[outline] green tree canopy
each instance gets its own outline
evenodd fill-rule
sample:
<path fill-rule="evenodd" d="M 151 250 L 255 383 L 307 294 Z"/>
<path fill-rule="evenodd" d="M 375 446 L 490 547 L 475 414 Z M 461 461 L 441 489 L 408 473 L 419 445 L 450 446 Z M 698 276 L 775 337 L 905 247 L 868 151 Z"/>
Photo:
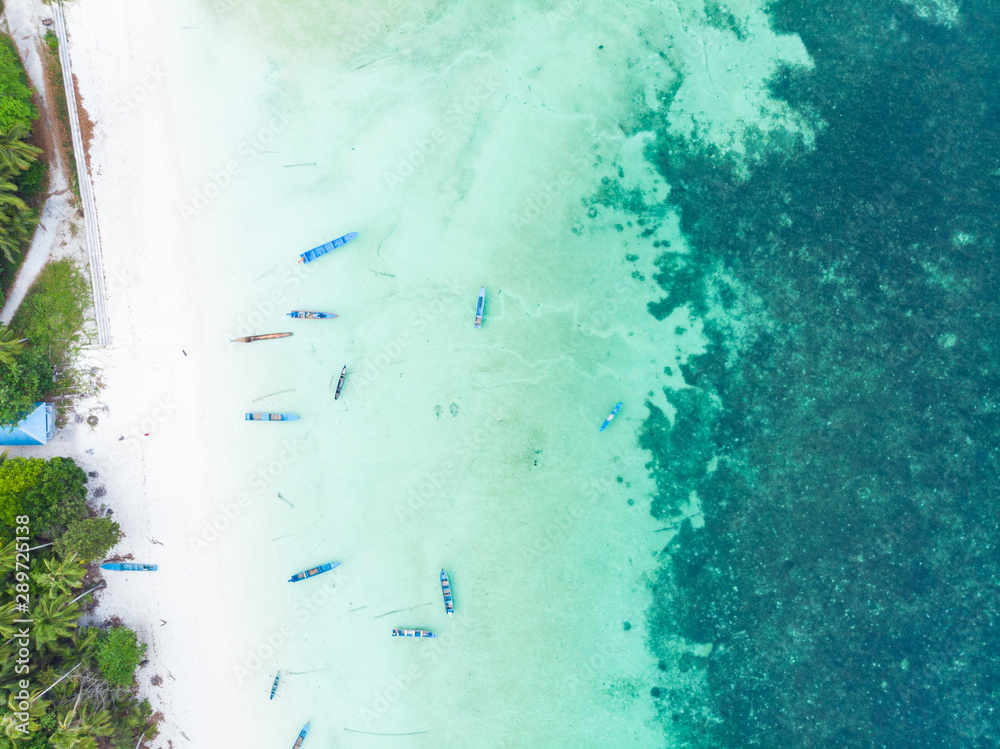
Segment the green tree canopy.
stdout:
<path fill-rule="evenodd" d="M 57 553 L 65 559 L 75 554 L 78 559 L 85 563 L 101 558 L 120 540 L 121 532 L 119 524 L 109 517 L 76 519 L 69 524 L 66 531 L 56 539 L 54 547 Z"/>
<path fill-rule="evenodd" d="M 147 644 L 138 642 L 136 632 L 124 627 L 112 627 L 99 638 L 96 650 L 96 657 L 102 676 L 111 683 L 124 686 L 128 686 L 132 683 L 134 671 L 144 657 Z"/>
<path fill-rule="evenodd" d="M 34 348 L 29 348 L 19 355 L 13 362 L 7 363 L 0 361 L 0 426 L 14 426 L 33 410 L 35 404 L 43 395 L 47 381 L 51 379 L 52 368 L 45 358 L 44 353 Z"/>
<path fill-rule="evenodd" d="M 32 94 L 23 65 L 13 40 L 5 34 L 0 34 L 0 132 L 8 132 L 14 125 L 21 125 L 29 132 L 38 114 L 32 105 Z"/>
<path fill-rule="evenodd" d="M 86 503 L 86 484 L 88 480 L 86 474 L 71 458 L 55 457 L 45 462 L 39 482 L 27 490 L 24 501 L 24 510 L 32 516 L 33 529 L 37 532 L 45 534 L 53 528 L 68 526 L 71 522 L 88 517 L 89 512 Z"/>
<path fill-rule="evenodd" d="M 0 463 L 0 519 L 6 526 L 13 527 L 16 523 L 16 517 L 24 512 L 23 500 L 28 490 L 40 483 L 45 461 L 37 458 L 11 458 Z"/>

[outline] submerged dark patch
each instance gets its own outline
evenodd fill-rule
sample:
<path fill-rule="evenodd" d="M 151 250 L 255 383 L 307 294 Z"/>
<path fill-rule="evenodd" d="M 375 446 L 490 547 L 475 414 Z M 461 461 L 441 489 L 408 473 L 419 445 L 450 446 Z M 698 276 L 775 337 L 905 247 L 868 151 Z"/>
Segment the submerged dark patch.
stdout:
<path fill-rule="evenodd" d="M 664 558 L 651 620 L 661 665 L 670 660 L 668 634 L 713 645 L 702 665 L 717 723 L 674 692 L 656 703 L 671 730 L 704 747 L 984 747 L 1000 745 L 994 702 L 1000 686 L 1000 507 L 997 502 L 1000 443 L 1000 280 L 996 274 L 1000 180 L 1000 14 L 993 3 L 962 2 L 960 26 L 950 30 L 918 20 L 899 2 L 801 1 L 775 1 L 770 9 L 778 31 L 800 34 L 816 64 L 815 71 L 785 70 L 774 82 L 774 94 L 827 123 L 811 153 L 799 148 L 765 159 L 746 180 L 725 160 L 664 136 L 650 153 L 670 185 L 692 253 L 681 258 L 667 254 L 657 264 L 665 296 L 649 308 L 662 321 L 678 305 L 706 308 L 706 276 L 718 263 L 762 300 L 770 326 L 735 357 L 721 331 L 710 331 L 711 350 L 682 369 L 691 389 L 667 395 L 678 411 L 673 425 L 651 404 L 643 440 L 658 487 L 652 510 L 662 521 L 674 520 L 690 489 L 699 491 L 705 529 L 685 523 Z M 719 459 L 714 473 L 703 470 L 711 453 Z"/>

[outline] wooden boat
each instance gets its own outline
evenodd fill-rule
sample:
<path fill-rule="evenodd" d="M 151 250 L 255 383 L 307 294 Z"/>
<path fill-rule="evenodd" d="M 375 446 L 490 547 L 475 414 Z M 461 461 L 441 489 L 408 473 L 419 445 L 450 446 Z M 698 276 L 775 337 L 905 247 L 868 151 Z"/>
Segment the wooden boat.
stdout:
<path fill-rule="evenodd" d="M 298 582 L 329 571 L 342 564 L 338 562 L 333 563 L 328 563 L 303 571 L 292 576 L 289 580 L 289 582 Z"/>
<path fill-rule="evenodd" d="M 265 340 L 289 337 L 294 334 L 291 332 L 283 332 L 281 333 L 276 333 L 256 335 L 248 336 L 232 339 L 232 342 L 241 342 L 248 343 L 261 340 Z"/>
<path fill-rule="evenodd" d="M 313 311 L 301 311 L 296 310 L 286 314 L 289 316 L 296 319 L 333 319 L 339 316 L 337 314 Z"/>
<path fill-rule="evenodd" d="M 117 571 L 157 571 L 158 565 L 153 564 L 131 563 L 106 563 L 101 565 L 101 569 Z"/>
<path fill-rule="evenodd" d="M 270 693 L 270 700 L 274 699 L 276 692 L 278 688 L 280 677 L 280 671 L 278 671 L 273 682 L 272 687 Z"/>
<path fill-rule="evenodd" d="M 245 413 L 245 420 L 262 421 L 292 421 L 299 420 L 299 416 L 295 414 L 283 413 Z"/>
<path fill-rule="evenodd" d="M 357 232 L 351 232 L 306 252 L 301 254 L 299 262 L 308 263 L 342 246 L 356 238 L 358 236 Z"/>
<path fill-rule="evenodd" d="M 611 422 L 614 419 L 622 405 L 622 402 L 619 402 L 613 409 L 604 422 L 601 426 L 599 431 L 603 431 Z"/>
<path fill-rule="evenodd" d="M 335 400 L 339 399 L 345 382 L 347 369 L 345 364 L 342 370 L 337 387 L 335 393 Z"/>
<path fill-rule="evenodd" d="M 450 618 L 453 616 L 454 609 L 453 598 L 449 579 L 444 569 L 442 568 L 440 578 L 446 612 Z"/>
<path fill-rule="evenodd" d="M 292 749 L 300 749 L 307 734 L 310 728 L 310 722 L 307 722 L 301 731 Z"/>
<path fill-rule="evenodd" d="M 482 287 L 478 297 L 475 321 L 475 328 L 481 328 L 484 313 L 485 293 L 485 287 Z"/>
<path fill-rule="evenodd" d="M 391 634 L 395 637 L 406 637 L 429 638 L 436 638 L 437 635 L 427 630 L 409 629 L 393 629 Z"/>

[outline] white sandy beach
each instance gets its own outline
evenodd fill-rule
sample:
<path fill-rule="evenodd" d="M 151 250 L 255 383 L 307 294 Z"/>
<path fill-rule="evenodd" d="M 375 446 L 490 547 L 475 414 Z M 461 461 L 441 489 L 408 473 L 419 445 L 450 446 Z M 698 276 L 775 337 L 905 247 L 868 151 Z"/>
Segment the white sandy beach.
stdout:
<path fill-rule="evenodd" d="M 100 614 L 120 617 L 152 645 L 139 685 L 165 717 L 155 746 L 289 746 L 304 722 L 312 719 L 311 745 L 381 746 L 371 734 L 397 734 L 396 746 L 661 746 L 663 736 L 649 692 L 659 673 L 646 647 L 647 576 L 666 540 L 646 511 L 651 485 L 636 439 L 647 398 L 664 408 L 665 369 L 701 349 L 699 326 L 681 315 L 661 325 L 648 314 L 656 252 L 604 206 L 591 221 L 585 206 L 605 177 L 623 167 L 625 188 L 668 192 L 641 155 L 647 136 L 622 131 L 673 82 L 675 66 L 705 67 L 678 96 L 677 127 L 701 124 L 724 145 L 758 105 L 769 52 L 795 58 L 795 42 L 767 39 L 759 11 L 750 12 L 758 35 L 740 49 L 713 29 L 699 28 L 699 12 L 612 4 L 605 10 L 564 3 L 543 12 L 488 3 L 474 7 L 388 1 L 349 9 L 347 4 L 160 2 L 156 0 L 81 0 L 66 6 L 74 66 L 85 105 L 97 126 L 91 151 L 113 345 L 86 353 L 105 387 L 78 410 L 99 416 L 98 426 L 74 425 L 37 455 L 72 454 L 101 484 L 126 536 L 117 552 L 160 565 L 159 573 L 111 576 Z M 310 266 L 295 265 L 298 253 L 353 229 L 357 242 Z M 668 61 L 650 51 L 635 29 L 674 37 L 677 59 Z M 291 587 L 288 574 L 333 559 L 344 564 L 328 576 Z M 293 411 L 304 417 L 295 424 L 246 424 L 247 410 Z M 442 565 L 453 575 L 457 616 L 445 617 L 436 580 Z M 392 627 L 428 627 L 442 635 L 434 642 L 392 640 Z M 245 346 L 227 342 L 237 335 L 287 330 L 294 338 Z M 337 312 L 335 322 L 289 321 L 292 308 Z M 484 329 L 471 327 L 476 294 L 483 283 L 489 291 Z M 345 397 L 334 402 L 329 380 L 347 363 L 351 373 Z M 675 220 L 666 215 L 655 238 L 680 244 Z M 597 427 L 619 399 L 627 405 L 606 433 Z M 287 674 L 278 700 L 267 700 L 276 669 Z M 764 107 L 773 125 L 790 126 Z"/>

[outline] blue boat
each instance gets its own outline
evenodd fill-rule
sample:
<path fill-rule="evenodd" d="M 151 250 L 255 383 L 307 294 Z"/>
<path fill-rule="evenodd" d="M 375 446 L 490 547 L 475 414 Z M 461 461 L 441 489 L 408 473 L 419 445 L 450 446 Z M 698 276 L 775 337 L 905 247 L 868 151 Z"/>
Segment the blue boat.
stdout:
<path fill-rule="evenodd" d="M 158 565 L 152 564 L 130 563 L 106 563 L 101 565 L 101 569 L 117 571 L 157 571 Z"/>
<path fill-rule="evenodd" d="M 329 571 L 340 565 L 339 561 L 334 563 L 329 563 L 318 566 L 293 575 L 289 580 L 289 582 L 297 582 Z"/>
<path fill-rule="evenodd" d="M 478 297 L 475 321 L 475 326 L 477 329 L 481 328 L 484 313 L 485 295 L 485 287 L 482 287 Z"/>
<path fill-rule="evenodd" d="M 286 314 L 289 316 L 296 319 L 333 319 L 339 316 L 337 314 L 313 311 L 302 311 L 295 310 Z"/>
<path fill-rule="evenodd" d="M 344 365 L 341 372 L 337 387 L 335 393 L 335 400 L 339 399 L 345 383 L 347 370 L 346 365 Z"/>
<path fill-rule="evenodd" d="M 623 404 L 622 402 L 619 402 L 613 409 L 604 422 L 601 426 L 599 431 L 604 431 L 605 429 L 611 422 L 615 417 Z"/>
<path fill-rule="evenodd" d="M 299 262 L 308 263 L 342 246 L 356 238 L 359 235 L 355 232 L 351 232 L 304 253 L 302 253 Z"/>
<path fill-rule="evenodd" d="M 281 413 L 245 413 L 245 420 L 256 421 L 292 421 L 299 420 L 299 416 L 295 414 Z"/>
<path fill-rule="evenodd" d="M 273 700 L 275 696 L 276 692 L 278 688 L 280 676 L 280 671 L 278 671 L 273 682 L 270 694 L 270 699 Z"/>
<path fill-rule="evenodd" d="M 307 734 L 310 728 L 310 722 L 307 722 L 301 731 L 294 745 L 293 744 L 293 749 L 300 749 Z"/>
<path fill-rule="evenodd" d="M 454 609 L 453 596 L 449 579 L 444 569 L 442 569 L 440 577 L 443 595 L 446 612 L 450 618 L 453 616 Z"/>
<path fill-rule="evenodd" d="M 436 638 L 437 635 L 427 630 L 411 629 L 393 629 L 391 634 L 395 637 L 406 637 L 429 638 Z"/>

